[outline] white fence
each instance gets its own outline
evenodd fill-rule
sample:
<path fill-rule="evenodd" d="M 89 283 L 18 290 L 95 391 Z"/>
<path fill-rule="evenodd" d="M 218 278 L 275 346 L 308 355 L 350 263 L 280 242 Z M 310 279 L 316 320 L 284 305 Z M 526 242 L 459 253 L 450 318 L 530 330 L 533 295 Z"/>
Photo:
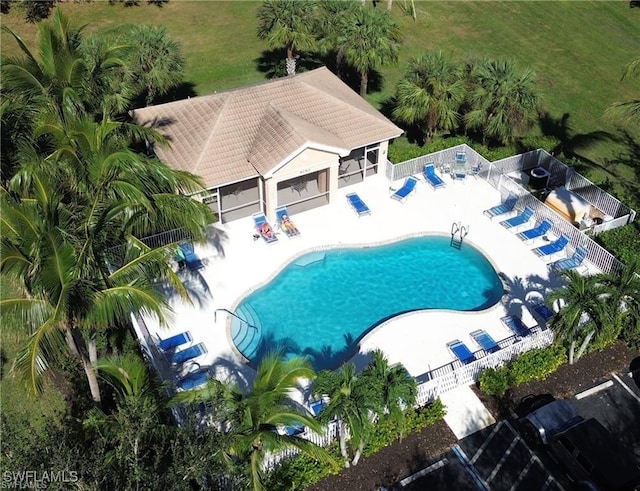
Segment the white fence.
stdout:
<path fill-rule="evenodd" d="M 428 380 L 418 385 L 416 407 L 422 407 L 434 401 L 442 394 L 458 387 L 475 383 L 483 370 L 487 368 L 497 368 L 521 354 L 528 351 L 549 346 L 553 343 L 553 332 L 549 330 L 538 330 L 493 353 L 480 357 L 471 363 L 454 368 L 454 364 L 450 364 L 451 370 L 444 370 L 437 368 L 425 375 Z M 325 429 L 324 433 L 318 434 L 307 429 L 298 436 L 308 440 L 320 446 L 326 446 L 338 439 L 338 427 L 336 422 L 330 422 Z M 284 460 L 298 454 L 298 448 L 289 448 L 284 451 L 268 455 L 263 464 L 266 471 L 272 469 Z M 436 376 L 431 376 L 434 372 L 439 374 Z"/>
<path fill-rule="evenodd" d="M 426 163 L 433 163 L 441 168 L 454 162 L 456 152 L 465 152 L 470 167 L 480 166 L 479 177 L 485 180 L 500 192 L 504 199 L 511 193 L 519 197 L 516 207 L 521 210 L 526 206 L 533 207 L 537 220 L 548 219 L 553 223 L 551 232 L 557 236 L 564 234 L 570 238 L 570 250 L 582 245 L 588 252 L 586 260 L 602 272 L 615 272 L 620 270 L 623 264 L 609 252 L 589 237 L 588 233 L 594 235 L 602 231 L 625 225 L 635 219 L 636 212 L 601 189 L 543 150 L 538 150 L 496 161 L 491 163 L 470 147 L 464 144 L 452 148 L 426 155 L 397 164 L 388 163 L 386 174 L 391 181 L 421 173 Z M 577 228 L 562 216 L 531 194 L 527 189 L 507 174 L 525 171 L 537 167 L 543 167 L 550 172 L 549 187 L 563 186 L 584 198 L 601 211 L 614 218 L 583 232 Z"/>

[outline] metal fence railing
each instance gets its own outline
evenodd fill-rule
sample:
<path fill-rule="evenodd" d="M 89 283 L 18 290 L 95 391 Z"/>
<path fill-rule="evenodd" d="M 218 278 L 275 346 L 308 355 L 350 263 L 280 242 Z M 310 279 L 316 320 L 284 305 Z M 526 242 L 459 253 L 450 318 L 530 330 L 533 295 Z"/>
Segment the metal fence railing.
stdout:
<path fill-rule="evenodd" d="M 522 209 L 526 206 L 532 207 L 538 220 L 547 218 L 554 224 L 550 232 L 557 236 L 564 234 L 570 238 L 569 250 L 583 245 L 588 251 L 587 261 L 602 272 L 616 272 L 622 268 L 623 264 L 586 234 L 594 235 L 602 231 L 624 225 L 635 219 L 636 212 L 601 189 L 543 150 L 537 150 L 499 160 L 491 163 L 465 143 L 445 150 L 429 154 L 397 164 L 388 163 L 386 174 L 392 181 L 421 173 L 426 163 L 433 163 L 440 167 L 454 162 L 456 152 L 464 151 L 471 166 L 481 166 L 477 176 L 485 180 L 500 192 L 504 200 L 510 193 L 519 196 L 517 208 Z M 546 205 L 532 194 L 524 186 L 508 175 L 517 172 L 524 172 L 537 167 L 543 167 L 550 172 L 549 187 L 564 185 L 568 189 L 584 198 L 601 211 L 613 218 L 584 231 L 577 228 L 554 210 Z"/>
<path fill-rule="evenodd" d="M 523 338 L 508 338 L 500 343 L 501 349 L 490 354 L 480 350 L 475 353 L 477 360 L 466 365 L 456 362 L 434 369 L 419 378 L 427 380 L 418 385 L 416 407 L 422 407 L 434 401 L 442 394 L 461 386 L 475 383 L 482 371 L 487 368 L 497 368 L 512 360 L 524 352 L 549 346 L 553 343 L 553 331 L 534 328 L 531 334 Z M 338 439 L 338 422 L 332 421 L 325 428 L 321 435 L 306 429 L 299 436 L 323 447 Z M 298 448 L 288 448 L 280 452 L 269 454 L 263 464 L 265 470 L 273 469 L 282 461 L 298 454 Z"/>

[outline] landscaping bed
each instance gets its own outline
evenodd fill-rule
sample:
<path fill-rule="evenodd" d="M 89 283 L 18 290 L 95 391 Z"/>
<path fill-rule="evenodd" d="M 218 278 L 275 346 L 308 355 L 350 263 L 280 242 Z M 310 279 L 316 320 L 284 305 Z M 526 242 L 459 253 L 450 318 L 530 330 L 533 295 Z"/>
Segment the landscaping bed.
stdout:
<path fill-rule="evenodd" d="M 435 460 L 458 441 L 444 421 L 440 421 L 369 457 L 363 457 L 357 466 L 347 469 L 310 487 L 308 491 L 332 491 L 346 489 L 354 491 L 377 491 L 381 485 L 389 485 L 419 470 Z M 584 355 L 573 365 L 564 364 L 554 373 L 544 380 L 526 383 L 516 387 L 500 398 L 486 396 L 474 387 L 473 389 L 497 420 L 509 417 L 521 398 L 529 394 L 538 394 L 549 393 L 557 398 L 567 397 L 596 385 L 609 378 L 612 372 L 626 373 L 633 359 L 639 357 L 640 354 L 630 349 L 623 342 L 617 342 L 601 351 Z"/>

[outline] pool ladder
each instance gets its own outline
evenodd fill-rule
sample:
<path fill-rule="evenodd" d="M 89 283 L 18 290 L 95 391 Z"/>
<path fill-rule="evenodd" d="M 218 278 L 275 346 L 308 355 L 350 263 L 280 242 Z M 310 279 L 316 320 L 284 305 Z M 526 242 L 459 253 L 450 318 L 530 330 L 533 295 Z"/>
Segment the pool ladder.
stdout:
<path fill-rule="evenodd" d="M 464 238 L 468 235 L 469 229 L 469 225 L 462 225 L 461 221 L 453 222 L 451 228 L 451 241 L 450 245 L 458 249 L 461 249 Z"/>

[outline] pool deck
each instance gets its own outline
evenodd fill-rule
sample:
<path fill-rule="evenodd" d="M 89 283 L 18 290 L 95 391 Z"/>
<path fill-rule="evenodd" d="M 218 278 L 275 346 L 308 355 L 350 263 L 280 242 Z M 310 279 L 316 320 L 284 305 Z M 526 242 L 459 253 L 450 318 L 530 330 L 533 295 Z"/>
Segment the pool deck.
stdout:
<path fill-rule="evenodd" d="M 459 338 L 473 351 L 480 349 L 468 334 L 473 330 L 484 329 L 497 341 L 513 335 L 499 320 L 506 314 L 520 315 L 528 327 L 538 324 L 525 305 L 540 299 L 559 284 L 557 277 L 549 274 L 545 261 L 529 250 L 545 242 L 540 239 L 529 246 L 499 224 L 499 219 L 489 220 L 482 211 L 501 202 L 500 194 L 482 179 L 469 177 L 463 181 L 454 181 L 445 176 L 446 187 L 434 191 L 422 178 L 404 204 L 390 198 L 391 190 L 399 188 L 403 182 L 389 183 L 385 176 L 377 175 L 359 184 L 342 188 L 337 199 L 331 204 L 293 215 L 292 219 L 302 234 L 290 239 L 283 233 L 278 234 L 279 240 L 271 244 L 252 238 L 255 233 L 251 217 L 216 226 L 207 246 L 196 246 L 196 251 L 207 266 L 197 272 L 179 271 L 192 297 L 191 305 L 169 292 L 174 313 L 165 328 L 152 319 L 145 319 L 151 335 L 165 338 L 186 330 L 190 331 L 194 344 L 201 342 L 207 346 L 207 353 L 197 358 L 191 367 L 210 368 L 219 378 L 234 375 L 241 385 L 252 378 L 253 371 L 231 345 L 229 331 L 229 315 L 220 309 L 233 310 L 244 296 L 273 277 L 294 257 L 319 248 L 367 245 L 392 241 L 406 237 L 433 233 L 450 235 L 453 222 L 460 222 L 470 230 L 464 244 L 470 243 L 485 254 L 508 287 L 509 292 L 500 303 L 482 312 L 422 311 L 403 315 L 386 322 L 364 337 L 353 360 L 359 368 L 367 362 L 366 352 L 380 347 L 391 363 L 401 362 L 416 377 L 454 360 L 445 343 Z M 372 211 L 370 215 L 359 217 L 352 209 L 344 196 L 355 191 Z M 382 287 L 393 289 L 393 277 Z"/>

